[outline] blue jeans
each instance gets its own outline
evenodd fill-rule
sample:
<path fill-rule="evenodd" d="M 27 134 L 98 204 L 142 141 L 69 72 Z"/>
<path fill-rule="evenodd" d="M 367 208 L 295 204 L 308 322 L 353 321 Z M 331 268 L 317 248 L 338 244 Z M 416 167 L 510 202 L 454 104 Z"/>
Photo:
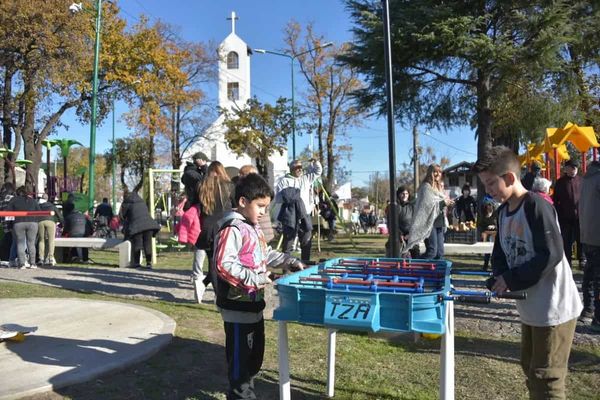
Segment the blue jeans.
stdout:
<path fill-rule="evenodd" d="M 421 258 L 425 259 L 439 259 L 443 258 L 444 254 L 444 235 L 442 227 L 438 228 L 434 227 L 432 230 L 427 242 L 426 243 L 426 251 Z"/>

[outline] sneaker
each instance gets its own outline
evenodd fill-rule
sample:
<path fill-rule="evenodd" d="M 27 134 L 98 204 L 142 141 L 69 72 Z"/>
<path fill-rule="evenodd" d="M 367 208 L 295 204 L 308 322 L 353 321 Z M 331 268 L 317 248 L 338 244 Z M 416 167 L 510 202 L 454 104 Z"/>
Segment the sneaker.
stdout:
<path fill-rule="evenodd" d="M 36 269 L 39 267 L 35 264 L 28 264 L 28 267 L 26 268 L 32 269 Z"/>
<path fill-rule="evenodd" d="M 11 260 L 13 261 L 9 261 L 9 268 L 17 268 L 18 266 L 18 264 L 16 260 Z"/>
<path fill-rule="evenodd" d="M 590 310 L 583 310 L 578 319 L 579 321 L 585 323 L 591 323 L 594 316 L 593 312 Z"/>
<path fill-rule="evenodd" d="M 152 264 L 146 264 L 146 266 L 142 268 L 148 270 L 152 270 Z"/>
<path fill-rule="evenodd" d="M 253 390 L 249 385 L 249 383 L 244 383 L 239 387 L 232 390 L 228 394 L 227 398 L 230 399 L 246 399 L 253 400 L 257 399 L 257 398 Z"/>
<path fill-rule="evenodd" d="M 202 279 L 196 279 L 192 278 L 192 281 L 194 289 L 194 296 L 197 303 L 200 304 L 202 303 L 202 300 L 206 287 L 203 282 Z"/>
<path fill-rule="evenodd" d="M 53 267 L 56 266 L 56 261 L 54 257 L 50 257 L 49 256 L 48 261 L 46 265 L 53 266 Z"/>
<path fill-rule="evenodd" d="M 21 270 L 31 268 L 30 264 L 26 262 L 26 263 L 23 264 L 19 266 L 19 270 L 20 268 Z"/>

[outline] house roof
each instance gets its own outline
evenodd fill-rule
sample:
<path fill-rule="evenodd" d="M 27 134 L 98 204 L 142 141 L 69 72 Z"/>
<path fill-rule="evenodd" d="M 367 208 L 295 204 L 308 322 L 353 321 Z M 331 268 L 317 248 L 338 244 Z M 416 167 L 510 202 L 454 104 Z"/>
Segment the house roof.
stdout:
<path fill-rule="evenodd" d="M 450 166 L 443 170 L 444 175 L 445 174 L 453 174 L 458 173 L 460 174 L 467 173 L 471 172 L 471 170 L 474 164 L 473 162 L 462 161 L 454 165 Z"/>

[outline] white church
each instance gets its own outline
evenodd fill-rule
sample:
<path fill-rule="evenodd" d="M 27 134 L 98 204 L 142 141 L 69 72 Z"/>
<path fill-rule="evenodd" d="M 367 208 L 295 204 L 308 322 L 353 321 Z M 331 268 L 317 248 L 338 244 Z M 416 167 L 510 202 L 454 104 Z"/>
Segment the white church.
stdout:
<path fill-rule="evenodd" d="M 248 46 L 235 32 L 237 16 L 233 11 L 230 18 L 231 22 L 231 33 L 220 43 L 219 50 L 220 54 L 218 69 L 218 103 L 221 108 L 232 110 L 235 106 L 244 105 L 251 97 L 251 87 L 250 64 L 252 51 Z M 183 155 L 183 160 L 191 160 L 191 156 L 198 151 L 205 153 L 210 159 L 221 162 L 226 168 L 230 175 L 237 175 L 237 171 L 241 166 L 249 164 L 256 165 L 256 161 L 247 155 L 238 156 L 229 149 L 224 137 L 226 130 L 223 124 L 224 118 L 221 114 L 199 138 L 196 142 L 191 145 Z M 268 167 L 268 181 L 272 186 L 277 179 L 288 171 L 287 159 L 288 155 L 286 149 L 281 156 L 277 151 L 270 156 Z"/>

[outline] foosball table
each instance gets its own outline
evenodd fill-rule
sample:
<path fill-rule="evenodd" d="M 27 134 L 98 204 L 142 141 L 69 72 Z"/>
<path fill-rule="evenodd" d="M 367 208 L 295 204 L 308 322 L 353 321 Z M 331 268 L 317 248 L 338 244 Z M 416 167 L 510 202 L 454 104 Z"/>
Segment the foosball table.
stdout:
<path fill-rule="evenodd" d="M 446 400 L 454 399 L 454 329 L 453 300 L 488 303 L 495 293 L 487 291 L 456 292 L 451 289 L 451 262 L 444 260 L 421 260 L 378 258 L 335 258 L 278 279 L 275 284 L 279 297 L 279 306 L 274 312 L 274 319 L 279 321 L 279 355 L 280 399 L 290 399 L 290 391 L 287 322 L 297 322 L 324 326 L 329 329 L 327 395 L 332 398 L 334 393 L 335 359 L 335 342 L 337 330 L 380 332 L 410 332 L 441 335 L 440 398 Z M 502 297 L 523 298 L 523 294 L 513 295 L 509 293 Z"/>

